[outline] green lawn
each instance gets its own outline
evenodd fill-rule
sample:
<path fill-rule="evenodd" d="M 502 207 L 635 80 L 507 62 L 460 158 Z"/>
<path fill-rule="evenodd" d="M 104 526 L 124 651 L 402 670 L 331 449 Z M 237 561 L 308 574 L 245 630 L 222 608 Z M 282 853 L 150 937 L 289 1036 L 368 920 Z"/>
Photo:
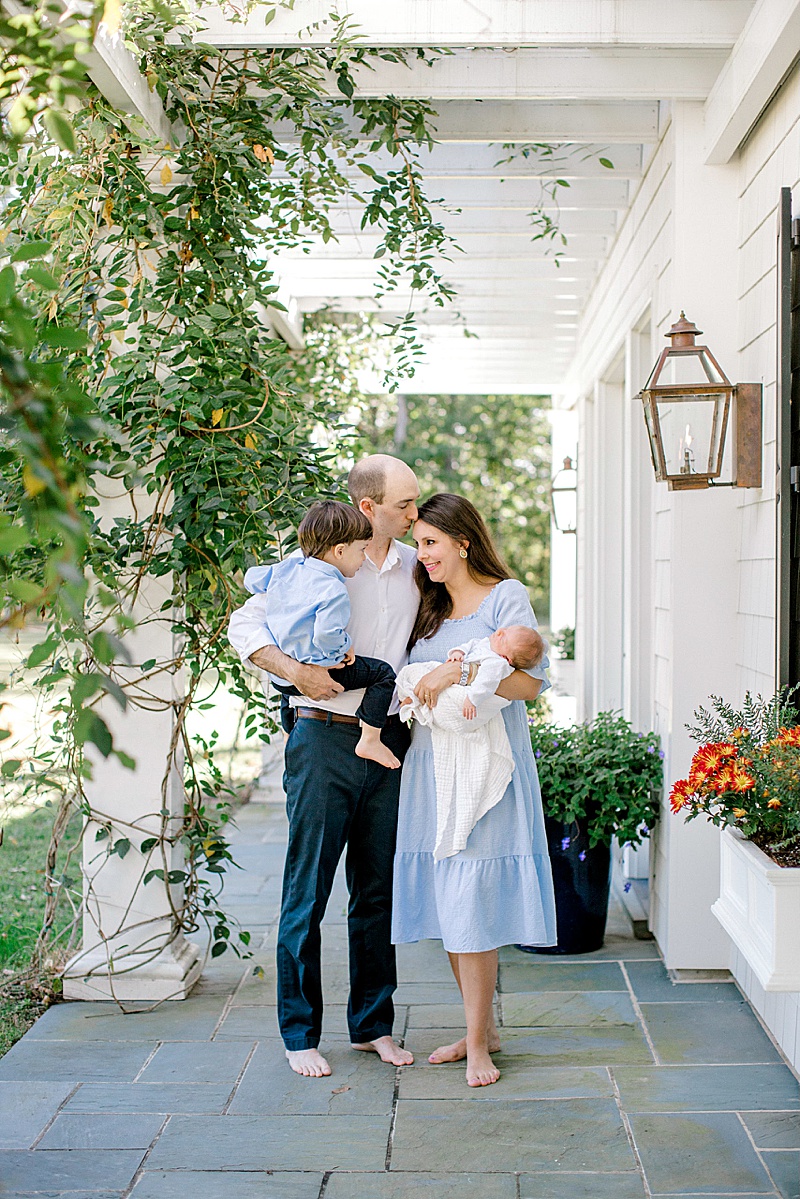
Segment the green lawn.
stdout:
<path fill-rule="evenodd" d="M 0 994 L 0 1057 L 20 1038 L 47 1005 L 47 1000 L 24 985 L 11 981 L 14 974 L 25 969 L 29 961 L 43 917 L 45 902 L 44 885 L 45 863 L 54 813 L 52 807 L 43 807 L 5 822 L 0 850 L 0 972 L 0 984 L 7 983 Z M 63 844 L 73 844 L 79 835 L 81 818 L 76 814 Z M 79 872 L 77 856 L 68 871 L 68 880 L 78 885 Z M 72 917 L 66 907 L 60 914 L 57 927 L 65 929 Z"/>

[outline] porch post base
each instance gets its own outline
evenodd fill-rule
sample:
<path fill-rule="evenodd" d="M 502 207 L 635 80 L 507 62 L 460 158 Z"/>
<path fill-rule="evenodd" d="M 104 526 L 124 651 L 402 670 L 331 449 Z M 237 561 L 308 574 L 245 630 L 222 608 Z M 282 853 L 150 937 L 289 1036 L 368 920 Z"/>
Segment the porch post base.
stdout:
<path fill-rule="evenodd" d="M 86 952 L 79 952 L 68 964 L 63 975 L 63 996 L 69 1000 L 98 1001 L 155 1002 L 186 999 L 199 977 L 202 967 L 200 948 L 180 935 L 158 954 L 134 969 L 123 969 L 118 974 L 109 968 L 108 958 L 103 945 Z M 130 954 L 124 961 L 130 967 Z"/>

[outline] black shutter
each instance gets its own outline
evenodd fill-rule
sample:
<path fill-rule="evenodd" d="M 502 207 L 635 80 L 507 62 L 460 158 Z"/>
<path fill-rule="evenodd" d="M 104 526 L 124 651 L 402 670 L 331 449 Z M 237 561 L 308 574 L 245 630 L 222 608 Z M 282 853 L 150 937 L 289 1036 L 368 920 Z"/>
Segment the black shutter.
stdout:
<path fill-rule="evenodd" d="M 779 685 L 800 684 L 800 219 L 792 219 L 792 193 L 790 188 L 782 188 L 780 197 L 778 251 L 778 307 L 777 466 L 776 488 L 777 510 L 777 672 Z"/>

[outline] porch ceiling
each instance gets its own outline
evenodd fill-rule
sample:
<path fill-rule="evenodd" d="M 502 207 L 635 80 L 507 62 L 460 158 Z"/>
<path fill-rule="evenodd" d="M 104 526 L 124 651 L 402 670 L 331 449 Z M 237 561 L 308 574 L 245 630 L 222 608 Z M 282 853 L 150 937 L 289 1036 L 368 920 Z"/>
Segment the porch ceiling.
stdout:
<path fill-rule="evenodd" d="M 438 145 L 420 155 L 429 195 L 439 201 L 435 211 L 461 248 L 443 272 L 459 292 L 451 312 L 419 312 L 428 357 L 413 382 L 414 390 L 547 393 L 558 388 L 574 351 L 581 314 L 626 214 L 674 100 L 706 101 L 710 160 L 723 161 L 733 153 L 767 99 L 771 76 L 800 37 L 800 0 L 580 0 L 391 0 L 342 0 L 339 12 L 348 12 L 366 45 L 436 47 L 449 51 L 430 66 L 412 59 L 408 67 L 382 62 L 357 76 L 359 94 L 430 98 L 435 102 Z M 308 252 L 283 253 L 275 261 L 284 290 L 304 313 L 327 304 L 340 309 L 403 313 L 410 298 L 403 290 L 379 301 L 374 298 L 376 235 L 361 231 L 357 206 L 341 206 L 333 216 L 338 243 L 312 242 Z M 208 27 L 197 36 L 205 43 L 244 51 L 247 47 L 322 43 L 330 39 L 329 0 L 297 0 L 294 10 L 280 9 L 267 27 L 260 11 L 242 23 L 231 24 L 214 8 L 201 10 Z M 533 240 L 528 212 L 542 201 L 542 187 L 555 176 L 570 183 L 558 191 L 560 226 L 568 240 L 560 266 Z M 555 161 L 540 155 L 500 165 L 503 142 L 548 142 L 560 145 Z M 378 169 L 387 164 L 384 155 L 371 159 Z M 463 338 L 463 321 L 477 338 Z M 613 162 L 612 170 L 600 165 L 601 156 Z"/>

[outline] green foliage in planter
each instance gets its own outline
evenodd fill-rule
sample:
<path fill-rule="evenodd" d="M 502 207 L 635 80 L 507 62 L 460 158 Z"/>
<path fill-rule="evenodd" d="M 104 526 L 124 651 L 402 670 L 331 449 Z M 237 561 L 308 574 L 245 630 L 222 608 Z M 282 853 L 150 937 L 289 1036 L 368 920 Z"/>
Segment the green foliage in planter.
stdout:
<path fill-rule="evenodd" d="M 638 734 L 625 719 L 611 712 L 601 712 L 593 721 L 564 728 L 551 725 L 531 724 L 530 733 L 540 779 L 545 814 L 565 823 L 577 823 L 580 829 L 588 832 L 591 846 L 610 842 L 615 835 L 620 842 L 639 845 L 657 818 L 663 778 L 662 754 L 656 733 Z"/>

